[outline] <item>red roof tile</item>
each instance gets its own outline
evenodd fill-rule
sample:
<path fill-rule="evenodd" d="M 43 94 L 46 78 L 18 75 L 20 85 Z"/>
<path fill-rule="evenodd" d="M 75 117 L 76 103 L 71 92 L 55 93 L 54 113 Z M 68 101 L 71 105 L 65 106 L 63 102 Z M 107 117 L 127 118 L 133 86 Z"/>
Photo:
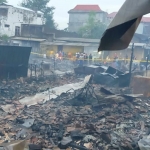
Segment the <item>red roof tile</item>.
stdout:
<path fill-rule="evenodd" d="M 110 14 L 108 14 L 109 19 L 110 18 L 114 18 L 116 16 L 117 12 L 113 12 Z"/>
<path fill-rule="evenodd" d="M 73 9 L 69 11 L 102 11 L 98 5 L 78 5 Z"/>
<path fill-rule="evenodd" d="M 150 17 L 142 17 L 142 18 L 141 22 L 148 23 L 150 23 Z M 113 19 L 116 15 L 117 13 L 118 12 L 113 12 L 109 14 L 108 13 L 108 17 Z"/>
<path fill-rule="evenodd" d="M 150 17 L 142 17 L 142 18 L 141 22 L 150 23 Z"/>

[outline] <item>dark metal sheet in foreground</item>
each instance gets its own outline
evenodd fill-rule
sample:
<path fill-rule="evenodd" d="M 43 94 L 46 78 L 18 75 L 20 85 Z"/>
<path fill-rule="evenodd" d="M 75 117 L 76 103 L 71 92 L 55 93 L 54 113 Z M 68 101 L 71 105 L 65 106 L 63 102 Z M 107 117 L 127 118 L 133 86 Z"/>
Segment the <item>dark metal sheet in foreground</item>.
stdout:
<path fill-rule="evenodd" d="M 143 15 L 150 13 L 150 0 L 126 0 L 125 2 L 117 14 L 114 19 L 111 23 L 101 39 L 100 44 L 98 51 L 109 50 L 119 50 L 126 49 L 129 45 L 134 34 L 140 22 Z"/>
<path fill-rule="evenodd" d="M 13 46 L 0 46 L 0 79 L 7 78 L 14 79 L 20 77 L 26 77 L 27 75 L 28 67 L 28 63 L 31 50 L 31 47 L 27 47 Z"/>

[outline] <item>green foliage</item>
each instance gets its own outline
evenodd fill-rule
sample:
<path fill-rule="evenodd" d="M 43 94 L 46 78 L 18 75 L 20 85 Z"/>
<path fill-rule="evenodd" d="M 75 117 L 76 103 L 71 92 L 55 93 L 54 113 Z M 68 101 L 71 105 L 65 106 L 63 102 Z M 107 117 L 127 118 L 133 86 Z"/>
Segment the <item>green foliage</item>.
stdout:
<path fill-rule="evenodd" d="M 53 19 L 53 10 L 56 8 L 47 6 L 50 1 L 51 0 L 23 0 L 21 4 L 21 6 L 28 8 L 29 8 L 36 11 L 40 11 L 44 13 L 44 18 L 46 19 L 46 23 L 47 27 L 52 28 L 56 28 L 57 26 L 55 23 Z"/>
<path fill-rule="evenodd" d="M 57 28 L 57 24 L 54 22 L 53 15 L 54 14 L 53 11 L 55 8 L 53 7 L 46 7 L 45 11 L 44 12 L 44 18 L 46 18 L 46 26 L 52 28 Z"/>
<path fill-rule="evenodd" d="M 96 14 L 92 12 L 93 13 L 90 13 L 88 20 L 86 23 L 86 25 L 80 28 L 78 33 L 79 33 L 80 36 L 84 38 L 88 38 L 97 39 L 101 38 L 102 35 L 106 29 L 106 25 L 99 21 L 96 21 Z"/>
<path fill-rule="evenodd" d="M 8 42 L 9 38 L 9 36 L 5 34 L 4 35 L 0 35 L 0 40 L 5 41 L 3 42 Z"/>
<path fill-rule="evenodd" d="M 0 0 L 0 3 L 7 3 L 7 0 Z"/>

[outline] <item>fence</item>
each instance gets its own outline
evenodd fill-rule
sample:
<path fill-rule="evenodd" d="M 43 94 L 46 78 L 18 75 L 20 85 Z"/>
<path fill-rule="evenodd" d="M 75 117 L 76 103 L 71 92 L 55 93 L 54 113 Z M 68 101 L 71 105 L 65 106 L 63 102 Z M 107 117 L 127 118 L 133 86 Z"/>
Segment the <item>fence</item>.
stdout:
<path fill-rule="evenodd" d="M 116 60 L 114 59 L 107 59 L 93 58 L 92 60 L 88 59 L 76 59 L 74 55 L 73 57 L 63 57 L 59 58 L 59 57 L 56 59 L 68 60 L 72 61 L 81 60 L 88 61 L 97 62 L 98 64 L 98 62 L 102 63 L 103 61 L 103 63 L 108 62 L 112 62 Z M 36 53 L 32 52 L 30 53 L 36 56 L 40 56 L 38 57 L 44 58 L 44 54 Z M 137 63 L 146 62 L 147 62 L 147 60 L 133 60 L 133 62 Z M 117 61 L 123 61 L 130 62 L 130 59 L 117 59 Z M 148 61 L 149 63 L 150 63 L 150 61 Z"/>

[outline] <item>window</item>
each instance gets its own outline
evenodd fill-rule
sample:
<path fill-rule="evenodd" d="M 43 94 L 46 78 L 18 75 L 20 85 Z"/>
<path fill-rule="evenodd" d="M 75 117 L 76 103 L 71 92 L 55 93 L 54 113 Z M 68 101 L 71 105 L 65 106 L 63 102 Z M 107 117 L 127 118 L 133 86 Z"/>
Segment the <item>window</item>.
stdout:
<path fill-rule="evenodd" d="M 21 27 L 17 26 L 15 28 L 15 36 L 20 36 L 20 28 Z"/>
<path fill-rule="evenodd" d="M 4 16 L 7 17 L 8 13 L 8 9 L 4 8 L 0 8 L 0 16 Z"/>
<path fill-rule="evenodd" d="M 63 45 L 58 45 L 58 52 L 62 51 L 61 52 L 64 50 L 63 49 Z"/>
<path fill-rule="evenodd" d="M 28 16 L 24 14 L 23 17 L 23 21 L 25 22 L 29 22 Z"/>
<path fill-rule="evenodd" d="M 5 23 L 5 27 L 8 28 L 11 26 L 7 24 L 6 25 Z"/>
<path fill-rule="evenodd" d="M 37 14 L 37 17 L 41 17 L 41 14 Z"/>

